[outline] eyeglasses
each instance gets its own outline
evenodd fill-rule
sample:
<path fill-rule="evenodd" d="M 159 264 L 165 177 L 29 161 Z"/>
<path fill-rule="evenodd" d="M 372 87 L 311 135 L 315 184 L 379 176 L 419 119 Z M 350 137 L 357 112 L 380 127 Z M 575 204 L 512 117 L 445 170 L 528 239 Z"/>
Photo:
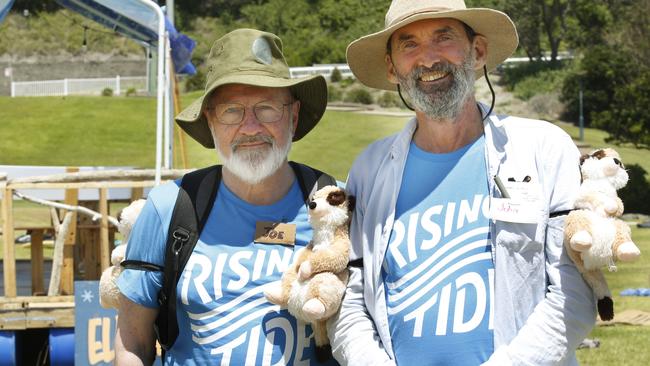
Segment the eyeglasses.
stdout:
<path fill-rule="evenodd" d="M 215 105 L 212 107 L 206 108 L 213 117 L 220 123 L 226 125 L 238 125 L 243 121 L 247 107 L 245 105 L 238 103 L 220 103 Z M 282 119 L 284 111 L 284 107 L 294 103 L 283 103 L 275 101 L 261 101 L 252 106 L 253 113 L 258 121 L 262 123 L 275 123 Z"/>

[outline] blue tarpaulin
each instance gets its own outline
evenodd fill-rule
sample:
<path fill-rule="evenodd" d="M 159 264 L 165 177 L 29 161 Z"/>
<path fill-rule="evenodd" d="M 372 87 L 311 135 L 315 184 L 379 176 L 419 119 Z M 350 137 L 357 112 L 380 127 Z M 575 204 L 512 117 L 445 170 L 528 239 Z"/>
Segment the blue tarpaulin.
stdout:
<path fill-rule="evenodd" d="M 2 22 L 14 3 L 14 0 L 0 0 L 0 23 L 2 23 Z"/>
<path fill-rule="evenodd" d="M 84 16 L 118 33 L 126 36 L 140 43 L 156 47 L 158 42 L 158 18 L 151 8 L 136 0 L 56 0 L 59 4 Z M 196 43 L 190 38 L 178 32 L 166 18 L 166 29 L 169 33 L 171 52 L 174 68 L 177 73 L 195 74 L 196 70 L 191 63 L 191 55 Z"/>

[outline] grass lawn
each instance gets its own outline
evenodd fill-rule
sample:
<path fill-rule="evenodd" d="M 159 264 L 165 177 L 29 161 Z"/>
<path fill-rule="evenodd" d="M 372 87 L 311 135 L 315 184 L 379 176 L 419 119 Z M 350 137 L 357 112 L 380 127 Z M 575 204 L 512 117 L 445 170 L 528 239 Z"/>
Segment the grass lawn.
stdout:
<path fill-rule="evenodd" d="M 589 338 L 598 338 L 601 342 L 600 348 L 594 349 L 584 349 L 578 350 L 578 359 L 582 365 L 646 365 L 650 359 L 650 349 L 644 347 L 650 344 L 650 326 L 613 325 L 615 326 L 598 326 L 590 333 Z M 639 229 L 634 226 L 632 230 L 632 238 L 642 252 L 642 256 L 637 262 L 631 263 L 618 264 L 618 271 L 605 273 L 607 280 L 614 299 L 615 314 L 628 309 L 635 309 L 650 312 L 650 297 L 641 297 L 619 296 L 620 291 L 629 288 L 650 288 L 650 229 Z"/>

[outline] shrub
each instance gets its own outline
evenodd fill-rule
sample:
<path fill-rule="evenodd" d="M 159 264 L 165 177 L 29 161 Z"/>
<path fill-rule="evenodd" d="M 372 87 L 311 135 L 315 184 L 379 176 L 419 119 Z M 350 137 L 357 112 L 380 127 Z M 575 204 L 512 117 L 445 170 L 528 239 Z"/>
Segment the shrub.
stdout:
<path fill-rule="evenodd" d="M 348 77 L 346 78 L 341 80 L 340 83 L 339 83 L 342 88 L 345 88 L 349 86 L 355 82 L 355 79 L 351 78 L 353 77 Z"/>
<path fill-rule="evenodd" d="M 110 97 L 113 96 L 113 91 L 112 89 L 107 87 L 108 88 L 104 88 L 101 93 L 102 96 Z"/>
<path fill-rule="evenodd" d="M 342 79 L 342 74 L 338 67 L 334 67 L 334 69 L 333 69 L 330 77 L 330 81 L 334 83 L 336 82 L 340 82 Z"/>
<path fill-rule="evenodd" d="M 205 87 L 205 75 L 201 70 L 197 70 L 196 74 L 193 75 L 187 78 L 185 84 L 185 91 L 188 92 L 198 90 L 203 90 Z"/>
<path fill-rule="evenodd" d="M 529 100 L 537 94 L 546 93 L 550 93 L 561 89 L 564 79 L 569 72 L 564 69 L 542 69 L 532 75 L 520 79 L 516 85 L 512 88 L 515 96 L 524 100 Z"/>
<path fill-rule="evenodd" d="M 343 92 L 337 86 L 330 84 L 328 86 L 328 102 L 340 101 L 342 100 Z"/>
<path fill-rule="evenodd" d="M 381 95 L 377 100 L 377 102 L 380 106 L 384 108 L 397 107 L 401 107 L 402 103 L 399 97 L 396 92 L 384 91 Z"/>
<path fill-rule="evenodd" d="M 537 115 L 539 119 L 553 120 L 558 119 L 564 108 L 564 106 L 559 100 L 559 93 L 555 92 L 556 93 L 541 93 L 534 96 L 528 101 L 528 104 Z"/>
<path fill-rule="evenodd" d="M 596 46 L 586 50 L 577 67 L 564 79 L 562 90 L 561 100 L 566 104 L 566 108 L 563 119 L 576 122 L 579 120 L 579 90 L 583 89 L 584 122 L 586 127 L 591 126 L 592 119 L 597 113 L 610 110 L 613 106 L 615 93 L 619 87 L 626 85 L 637 77 L 638 67 L 630 67 L 630 62 L 633 58 L 624 51 L 614 47 Z"/>
<path fill-rule="evenodd" d="M 372 104 L 373 100 L 372 96 L 369 91 L 361 87 L 349 90 L 345 97 L 345 101 L 348 102 L 366 104 Z"/>
<path fill-rule="evenodd" d="M 626 165 L 629 176 L 628 184 L 619 191 L 619 196 L 625 204 L 625 213 L 633 213 L 650 214 L 650 205 L 646 204 L 650 201 L 650 184 L 646 178 L 647 172 L 640 166 L 636 164 Z"/>
<path fill-rule="evenodd" d="M 127 97 L 136 95 L 137 93 L 136 89 L 133 87 L 127 89 L 126 94 Z"/>

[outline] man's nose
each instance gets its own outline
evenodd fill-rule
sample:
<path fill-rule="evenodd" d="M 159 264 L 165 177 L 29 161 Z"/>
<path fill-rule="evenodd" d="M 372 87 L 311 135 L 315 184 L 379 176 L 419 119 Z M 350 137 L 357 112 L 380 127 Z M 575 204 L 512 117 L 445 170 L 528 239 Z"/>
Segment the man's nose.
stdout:
<path fill-rule="evenodd" d="M 250 135 L 255 135 L 264 129 L 262 124 L 257 118 L 254 113 L 252 109 L 246 108 L 239 130 L 240 133 Z"/>
<path fill-rule="evenodd" d="M 429 43 L 421 45 L 421 51 L 417 60 L 417 65 L 426 67 L 431 68 L 435 64 L 441 61 L 440 53 L 438 47 L 434 44 Z"/>

